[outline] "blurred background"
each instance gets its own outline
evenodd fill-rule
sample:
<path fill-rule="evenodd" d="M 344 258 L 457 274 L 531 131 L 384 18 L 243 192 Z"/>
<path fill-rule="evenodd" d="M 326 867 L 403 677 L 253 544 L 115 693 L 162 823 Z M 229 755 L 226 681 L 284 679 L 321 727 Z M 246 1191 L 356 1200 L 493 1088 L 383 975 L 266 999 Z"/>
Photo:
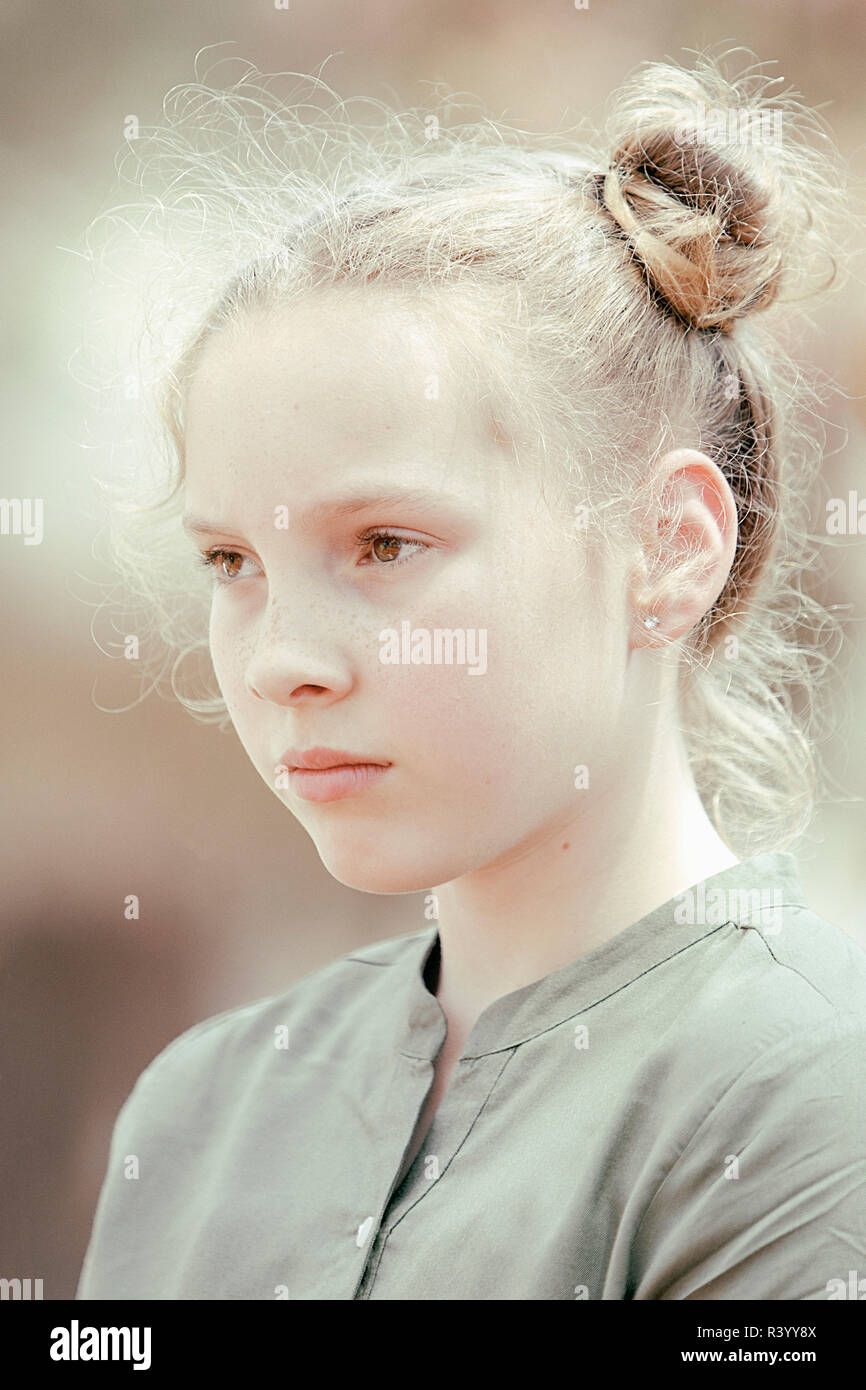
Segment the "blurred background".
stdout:
<path fill-rule="evenodd" d="M 493 116 L 533 131 L 600 116 L 609 90 L 645 59 L 689 60 L 684 50 L 722 42 L 744 44 L 822 110 L 849 165 L 856 192 L 864 175 L 866 17 L 860 0 L 766 0 L 720 5 L 701 0 L 519 0 L 292 0 L 285 10 L 268 0 L 40 0 L 0 2 L 3 203 L 2 495 L 45 499 L 44 540 L 37 546 L 5 534 L 0 545 L 6 678 L 0 692 L 0 721 L 5 732 L 0 949 L 0 1276 L 42 1278 L 47 1300 L 73 1296 L 105 1167 L 112 1124 L 138 1073 L 170 1039 L 209 1014 L 276 992 L 361 943 L 425 927 L 422 895 L 375 897 L 346 889 L 328 876 L 306 834 L 261 783 L 231 730 L 199 725 L 174 702 L 156 697 L 118 714 L 139 692 L 96 643 L 90 626 L 109 575 L 92 550 L 98 527 L 88 478 L 87 399 L 66 365 L 80 343 L 89 287 L 87 267 L 72 251 L 110 193 L 126 117 L 156 124 L 166 91 L 193 78 L 196 52 L 229 39 L 218 54 L 249 60 L 265 72 L 319 70 L 337 93 L 423 107 L 434 83 L 476 96 Z M 866 806 L 866 644 L 862 639 L 866 537 L 851 535 L 835 551 L 823 600 L 850 606 L 850 646 L 839 673 L 836 732 L 826 754 L 840 797 L 821 808 L 799 860 L 811 905 L 866 946 Z M 815 359 L 844 389 L 832 405 L 826 496 L 864 495 L 864 294 L 861 262 L 847 293 L 816 318 Z M 126 920 L 123 900 L 132 892 L 141 898 L 141 918 Z"/>

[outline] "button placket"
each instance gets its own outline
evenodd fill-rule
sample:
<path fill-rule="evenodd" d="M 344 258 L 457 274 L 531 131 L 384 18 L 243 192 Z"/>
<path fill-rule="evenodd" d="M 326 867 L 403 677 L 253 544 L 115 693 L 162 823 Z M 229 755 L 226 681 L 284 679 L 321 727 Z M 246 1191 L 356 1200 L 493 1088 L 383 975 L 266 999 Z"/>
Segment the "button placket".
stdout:
<path fill-rule="evenodd" d="M 355 1295 L 356 1300 L 369 1298 L 390 1233 L 442 1179 L 481 1115 L 509 1061 L 517 1049 L 512 1048 L 459 1062 L 435 1115 L 427 1137 L 402 1182 L 393 1192 L 384 1212 Z M 431 1155 L 439 1158 L 439 1172 L 433 1180 L 424 1174 L 425 1161 Z"/>

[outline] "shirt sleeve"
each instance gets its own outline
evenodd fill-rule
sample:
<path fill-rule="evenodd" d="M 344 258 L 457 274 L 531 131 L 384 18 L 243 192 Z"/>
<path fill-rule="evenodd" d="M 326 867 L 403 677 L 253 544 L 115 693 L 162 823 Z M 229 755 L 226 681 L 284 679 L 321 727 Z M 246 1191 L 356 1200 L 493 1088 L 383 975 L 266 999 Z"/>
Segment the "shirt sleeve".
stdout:
<path fill-rule="evenodd" d="M 123 1292 L 129 1271 L 136 1258 L 135 1204 L 131 1194 L 134 1189 L 127 1173 L 127 1166 L 138 1154 L 139 1115 L 152 1077 L 151 1064 L 138 1078 L 116 1118 L 112 1133 L 108 1161 L 75 1296 L 76 1300 L 95 1299 L 120 1299 L 129 1296 Z"/>
<path fill-rule="evenodd" d="M 643 1300 L 813 1300 L 866 1296 L 866 1021 L 840 1015 L 817 1027 L 804 1020 L 803 1028 L 753 1060 L 731 1084 L 675 1161 L 646 1211 L 631 1246 L 631 1298 Z"/>
<path fill-rule="evenodd" d="M 167 1044 L 138 1077 L 115 1119 L 106 1169 L 75 1296 L 77 1300 L 125 1299 L 155 1295 L 139 1293 L 143 1280 L 151 1287 L 171 1286 L 174 1269 L 174 1235 L 190 1217 L 185 1190 L 175 1181 L 184 1164 L 196 1157 L 204 1144 L 196 1121 L 213 1085 L 221 1045 L 231 1039 L 231 1023 L 255 1014 L 259 1004 L 234 1007 L 198 1023 Z"/>

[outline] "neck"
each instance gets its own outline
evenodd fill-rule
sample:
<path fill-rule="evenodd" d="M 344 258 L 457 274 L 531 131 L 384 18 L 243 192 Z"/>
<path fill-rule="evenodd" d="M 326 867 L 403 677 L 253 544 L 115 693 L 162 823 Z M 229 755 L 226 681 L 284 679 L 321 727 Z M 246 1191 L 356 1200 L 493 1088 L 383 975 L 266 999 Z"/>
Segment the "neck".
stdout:
<path fill-rule="evenodd" d="M 488 1004 L 584 955 L 680 892 L 738 862 L 712 826 L 698 796 L 677 735 L 659 735 L 644 764 L 640 802 L 635 806 L 633 786 L 637 765 L 624 758 L 620 776 L 632 796 L 617 795 L 615 787 L 598 788 L 588 812 L 562 817 L 493 863 L 437 888 L 440 959 L 436 978 L 428 983 L 449 1019 L 449 1031 L 465 1037 Z M 594 807 L 619 806 L 619 815 L 602 817 Z"/>

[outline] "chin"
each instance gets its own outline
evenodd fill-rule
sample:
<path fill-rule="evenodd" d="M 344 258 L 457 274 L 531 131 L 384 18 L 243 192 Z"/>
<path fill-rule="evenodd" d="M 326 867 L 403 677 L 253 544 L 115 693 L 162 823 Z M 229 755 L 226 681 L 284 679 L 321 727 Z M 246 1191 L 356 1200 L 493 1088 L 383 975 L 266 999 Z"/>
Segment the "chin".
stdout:
<path fill-rule="evenodd" d="M 332 877 L 347 887 L 363 892 L 377 894 L 405 894 L 430 891 L 432 881 L 423 864 L 413 873 L 403 862 L 389 865 L 383 861 L 358 860 L 354 856 L 337 853 L 325 855 L 320 849 L 320 857 L 324 866 Z"/>
<path fill-rule="evenodd" d="M 379 894 L 405 894 L 429 891 L 434 884 L 447 882 L 464 871 L 464 862 L 458 863 L 457 853 L 451 861 L 441 854 L 432 855 L 427 845 L 387 846 L 384 835 L 379 835 L 375 841 L 350 844 L 335 837 L 314 840 L 321 862 L 334 879 L 346 886 L 363 892 Z"/>

